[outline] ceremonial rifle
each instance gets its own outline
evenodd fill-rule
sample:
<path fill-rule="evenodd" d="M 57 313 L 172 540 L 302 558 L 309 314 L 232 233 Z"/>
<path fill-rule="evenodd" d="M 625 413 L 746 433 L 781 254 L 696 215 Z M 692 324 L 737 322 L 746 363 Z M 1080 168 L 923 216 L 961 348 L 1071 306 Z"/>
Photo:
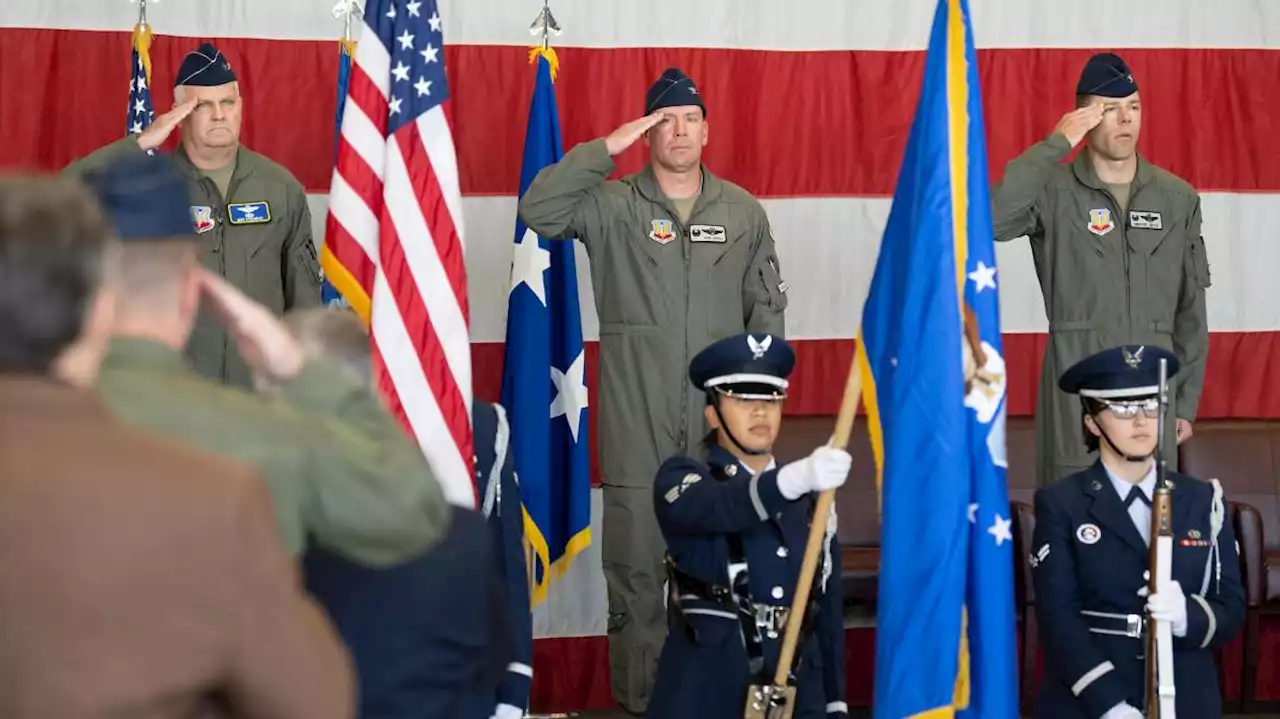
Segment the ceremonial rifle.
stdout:
<path fill-rule="evenodd" d="M 1160 359 L 1159 370 L 1156 483 L 1153 494 L 1149 553 L 1148 596 L 1155 593 L 1158 587 L 1170 582 L 1173 542 L 1171 490 L 1166 478 L 1165 443 L 1165 429 L 1168 394 L 1167 379 L 1167 360 Z M 1145 676 L 1145 716 L 1149 719 L 1176 719 L 1171 624 L 1167 621 L 1159 621 L 1148 615 L 1146 619 Z"/>

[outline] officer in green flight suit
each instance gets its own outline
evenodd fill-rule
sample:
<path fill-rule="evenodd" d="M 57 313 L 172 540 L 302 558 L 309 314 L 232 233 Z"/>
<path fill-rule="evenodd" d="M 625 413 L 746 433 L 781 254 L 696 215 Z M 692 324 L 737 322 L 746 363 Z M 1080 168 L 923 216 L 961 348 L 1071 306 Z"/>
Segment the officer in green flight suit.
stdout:
<path fill-rule="evenodd" d="M 1077 109 L 1065 115 L 1051 134 L 1009 163 L 993 198 L 996 241 L 1007 241 L 1028 235 L 1049 321 L 1049 340 L 1044 359 L 1037 408 L 1038 485 L 1042 486 L 1092 465 L 1096 454 L 1086 450 L 1077 401 L 1056 386 L 1055 379 L 1076 362 L 1108 347 L 1133 344 L 1155 346 L 1174 352 L 1183 368 L 1170 388 L 1170 412 L 1177 420 L 1169 423 L 1166 460 L 1171 470 L 1177 467 L 1177 444 L 1190 438 L 1203 386 L 1208 343 L 1205 291 L 1211 283 L 1202 231 L 1200 195 L 1188 183 L 1147 161 L 1136 149 L 1143 115 L 1137 83 L 1125 61 L 1111 53 L 1093 55 L 1084 68 L 1077 84 Z M 1061 162 L 1083 140 L 1086 145 L 1070 164 Z"/>
<path fill-rule="evenodd" d="M 321 305 L 321 271 L 312 237 L 311 217 L 304 188 L 286 168 L 240 144 L 243 103 L 237 78 L 228 61 L 214 45 L 205 43 L 186 55 L 174 79 L 175 108 L 160 116 L 144 131 L 112 143 L 70 165 L 66 172 L 83 173 L 120 157 L 158 149 L 176 128 L 182 127 L 181 143 L 169 157 L 188 182 L 191 219 L 201 239 L 202 264 L 278 315 L 290 309 Z M 251 371 L 215 317 L 202 312 L 185 351 L 199 373 L 218 382 L 246 389 L 252 388 Z"/>
<path fill-rule="evenodd" d="M 603 491 L 602 555 L 608 588 L 610 661 L 614 698 L 636 717 L 645 712 L 666 630 L 663 596 L 665 548 L 652 507 L 652 485 L 660 463 L 677 452 L 701 452 L 699 442 L 707 433 L 702 391 L 682 381 L 691 358 L 715 341 L 747 331 L 784 336 L 787 297 L 768 217 L 760 203 L 742 188 L 709 172 L 701 160 L 709 129 L 703 97 L 693 80 L 677 68 L 667 69 L 646 93 L 643 117 L 623 125 L 608 136 L 580 144 L 537 175 L 519 202 L 520 218 L 542 238 L 580 240 L 588 252 L 600 326 L 599 399 L 599 446 Z M 651 161 L 640 173 L 609 181 L 616 156 L 643 138 Z"/>

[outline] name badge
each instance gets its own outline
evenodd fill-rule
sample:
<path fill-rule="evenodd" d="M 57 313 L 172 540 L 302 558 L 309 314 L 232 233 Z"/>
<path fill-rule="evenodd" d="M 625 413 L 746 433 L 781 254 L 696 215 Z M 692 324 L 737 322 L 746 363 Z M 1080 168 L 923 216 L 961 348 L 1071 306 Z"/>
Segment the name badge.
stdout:
<path fill-rule="evenodd" d="M 724 226 L 710 225 L 690 225 L 690 240 L 693 242 L 709 242 L 722 243 L 726 242 L 726 230 Z"/>
<path fill-rule="evenodd" d="M 1162 218 L 1160 212 L 1144 211 L 1134 211 L 1129 211 L 1130 226 L 1135 229 L 1147 229 L 1158 230 L 1162 229 Z"/>
<path fill-rule="evenodd" d="M 259 224 L 271 222 L 271 216 L 268 202 L 258 202 L 238 203 L 228 205 L 228 219 L 231 225 Z"/>

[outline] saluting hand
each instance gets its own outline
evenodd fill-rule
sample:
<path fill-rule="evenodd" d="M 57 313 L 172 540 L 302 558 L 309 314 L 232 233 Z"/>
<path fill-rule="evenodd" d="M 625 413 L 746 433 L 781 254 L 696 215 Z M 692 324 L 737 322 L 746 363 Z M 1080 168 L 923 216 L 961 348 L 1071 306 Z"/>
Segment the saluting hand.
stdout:
<path fill-rule="evenodd" d="M 218 275 L 202 269 L 200 271 L 201 287 L 210 307 L 221 319 L 228 333 L 234 340 L 240 353 L 255 374 L 279 382 L 291 380 L 299 374 L 304 362 L 304 354 L 299 344 L 282 321 L 265 307 L 254 301 Z"/>
<path fill-rule="evenodd" d="M 1100 124 L 1105 114 L 1104 105 L 1098 101 L 1065 114 L 1055 128 L 1055 132 L 1062 134 L 1070 143 L 1073 148 L 1080 143 L 1088 132 Z"/>
<path fill-rule="evenodd" d="M 149 127 L 138 136 L 139 147 L 144 151 L 156 148 L 163 144 L 175 128 L 188 116 L 193 112 L 199 100 L 193 96 L 182 103 L 175 105 L 172 109 L 156 118 Z"/>
<path fill-rule="evenodd" d="M 651 128 L 667 120 L 669 116 L 664 112 L 660 110 L 649 115 L 627 123 L 618 128 L 604 139 L 610 156 L 616 156 L 631 146 Z"/>

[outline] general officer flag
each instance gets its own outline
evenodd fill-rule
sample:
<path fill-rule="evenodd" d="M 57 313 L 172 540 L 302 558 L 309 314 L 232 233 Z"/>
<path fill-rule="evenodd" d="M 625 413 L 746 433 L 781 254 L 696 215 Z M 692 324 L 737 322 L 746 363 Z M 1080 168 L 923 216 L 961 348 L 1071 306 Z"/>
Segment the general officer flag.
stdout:
<path fill-rule="evenodd" d="M 877 629 L 875 716 L 885 719 L 952 716 L 1009 719 L 1018 718 L 1012 571 L 1011 520 L 1005 480 L 1005 370 L 1002 358 L 995 259 L 980 90 L 967 0 L 939 0 L 927 53 L 923 84 L 862 321 L 858 357 L 882 500 L 882 537 Z"/>
<path fill-rule="evenodd" d="M 549 584 L 566 571 L 573 557 L 590 544 L 590 496 L 587 421 L 588 402 L 574 242 L 542 239 L 517 217 L 506 334 L 502 402 L 509 416 L 516 470 L 526 514 L 526 535 L 535 555 L 533 603 L 545 600 Z M 536 48 L 529 55 L 536 67 L 536 77 L 526 134 L 519 190 L 522 197 L 540 169 L 561 160 L 563 153 L 554 88 L 557 60 L 553 50 Z"/>
<path fill-rule="evenodd" d="M 342 134 L 342 123 L 346 102 L 351 65 L 354 54 L 355 40 L 344 37 L 339 43 L 339 55 L 338 82 L 335 121 L 334 154 L 336 159 Z M 333 285 L 326 276 L 322 282 L 321 293 L 322 301 L 325 306 L 349 307 L 349 303 Z"/>

